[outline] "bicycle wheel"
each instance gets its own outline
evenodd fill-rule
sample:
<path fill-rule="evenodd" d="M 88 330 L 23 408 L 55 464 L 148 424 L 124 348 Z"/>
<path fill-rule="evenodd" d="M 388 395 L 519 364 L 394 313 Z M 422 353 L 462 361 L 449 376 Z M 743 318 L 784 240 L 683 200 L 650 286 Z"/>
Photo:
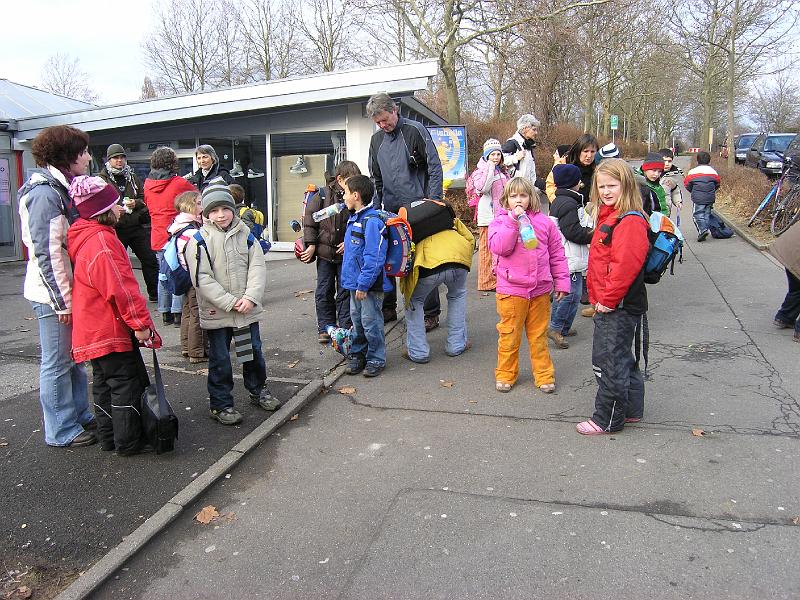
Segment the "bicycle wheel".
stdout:
<path fill-rule="evenodd" d="M 777 207 L 771 223 L 770 231 L 777 236 L 781 234 L 785 231 L 800 218 L 800 185 L 795 185 L 789 192 L 785 194 L 783 201 Z"/>
<path fill-rule="evenodd" d="M 758 217 L 766 208 L 774 198 L 779 187 L 779 183 L 776 183 L 764 199 L 750 218 L 747 224 L 748 228 L 755 222 Z"/>

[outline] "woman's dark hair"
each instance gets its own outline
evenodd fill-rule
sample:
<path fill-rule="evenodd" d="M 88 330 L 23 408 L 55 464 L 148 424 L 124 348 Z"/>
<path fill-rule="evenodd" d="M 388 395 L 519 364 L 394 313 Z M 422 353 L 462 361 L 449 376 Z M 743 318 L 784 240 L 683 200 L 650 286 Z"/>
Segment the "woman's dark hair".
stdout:
<path fill-rule="evenodd" d="M 151 169 L 164 169 L 169 171 L 172 173 L 177 173 L 179 168 L 179 162 L 176 153 L 170 147 L 158 147 L 152 154 L 150 160 Z"/>
<path fill-rule="evenodd" d="M 49 165 L 62 169 L 67 170 L 88 147 L 89 143 L 89 138 L 88 134 L 76 128 L 65 125 L 48 127 L 42 130 L 32 142 L 32 153 L 38 167 L 45 167 Z"/>
<path fill-rule="evenodd" d="M 97 222 L 103 225 L 112 226 L 116 225 L 118 221 L 118 217 L 113 210 L 109 210 L 94 217 Z"/>
<path fill-rule="evenodd" d="M 580 166 L 580 155 L 582 151 L 589 147 L 593 147 L 598 151 L 600 147 L 596 138 L 592 135 L 588 133 L 585 133 L 578 138 L 573 144 L 567 156 L 566 162 L 575 165 Z"/>

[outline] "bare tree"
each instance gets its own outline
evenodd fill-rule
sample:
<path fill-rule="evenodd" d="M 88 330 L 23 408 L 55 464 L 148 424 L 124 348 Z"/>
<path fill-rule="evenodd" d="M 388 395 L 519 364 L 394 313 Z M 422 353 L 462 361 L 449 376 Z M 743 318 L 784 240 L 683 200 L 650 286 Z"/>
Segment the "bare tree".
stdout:
<path fill-rule="evenodd" d="M 154 29 L 142 45 L 147 65 L 156 76 L 157 81 L 170 93 L 175 94 L 205 90 L 216 86 L 215 73 L 221 72 L 217 22 L 219 12 L 218 5 L 214 3 L 209 4 L 199 0 L 164 0 L 156 9 L 156 23 Z"/>
<path fill-rule="evenodd" d="M 310 52 L 302 52 L 301 56 L 308 70 L 314 72 L 328 72 L 348 66 L 348 57 L 354 55 L 350 50 L 349 38 L 352 31 L 358 31 L 360 18 L 355 5 L 349 0 L 310 0 L 305 3 L 305 14 L 298 17 L 296 25 L 302 33 Z"/>
<path fill-rule="evenodd" d="M 144 100 L 156 98 L 158 94 L 151 78 L 147 76 L 145 76 L 141 89 L 140 100 Z"/>
<path fill-rule="evenodd" d="M 796 130 L 800 122 L 800 92 L 797 88 L 797 84 L 791 78 L 787 68 L 768 81 L 760 81 L 755 85 L 750 98 L 750 111 L 753 117 L 759 125 L 760 130 L 775 132 Z"/>
<path fill-rule="evenodd" d="M 41 81 L 44 88 L 54 93 L 91 103 L 96 103 L 100 96 L 88 85 L 88 75 L 81 69 L 79 59 L 66 54 L 58 53 L 46 61 L 42 71 Z"/>

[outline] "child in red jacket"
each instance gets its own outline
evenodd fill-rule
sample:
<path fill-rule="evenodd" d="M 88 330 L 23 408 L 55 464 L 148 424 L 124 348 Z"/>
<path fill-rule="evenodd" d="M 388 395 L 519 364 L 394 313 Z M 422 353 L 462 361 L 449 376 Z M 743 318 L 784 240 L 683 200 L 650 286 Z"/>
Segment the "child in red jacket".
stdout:
<path fill-rule="evenodd" d="M 72 356 L 76 364 L 90 359 L 93 369 L 93 393 L 98 429 L 97 433 L 102 451 L 116 450 L 119 455 L 137 454 L 144 448 L 140 414 L 142 393 L 150 382 L 138 346 L 134 341 L 156 347 L 160 345 L 145 299 L 133 274 L 128 255 L 117 237 L 114 227 L 123 208 L 118 204 L 119 195 L 115 187 L 96 177 L 78 176 L 72 182 L 69 189 L 80 217 L 68 231 L 67 242 L 69 255 L 74 267 Z"/>
<path fill-rule="evenodd" d="M 635 332 L 648 308 L 643 267 L 649 248 L 649 224 L 643 213 L 642 201 L 633 172 L 626 162 L 620 159 L 607 159 L 598 166 L 592 183 L 591 200 L 595 207 L 595 229 L 590 246 L 587 277 L 590 303 L 595 308 L 592 365 L 598 385 L 592 419 L 579 423 L 575 429 L 584 436 L 613 433 L 621 430 L 626 422 L 638 422 L 643 417 L 644 397 L 644 380 L 632 351 Z M 634 210 L 640 214 L 626 215 Z"/>

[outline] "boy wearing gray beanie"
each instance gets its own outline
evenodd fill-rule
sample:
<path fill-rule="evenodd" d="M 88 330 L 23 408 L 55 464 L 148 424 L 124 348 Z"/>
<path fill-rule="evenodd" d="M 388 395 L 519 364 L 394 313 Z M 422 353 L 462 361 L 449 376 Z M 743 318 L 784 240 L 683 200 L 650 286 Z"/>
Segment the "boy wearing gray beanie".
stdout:
<path fill-rule="evenodd" d="M 259 326 L 266 280 L 266 270 L 263 252 L 247 226 L 236 214 L 234 201 L 227 184 L 211 184 L 201 193 L 204 224 L 185 247 L 186 262 L 197 294 L 201 327 L 206 330 L 209 342 L 208 390 L 210 399 L 210 417 L 225 425 L 234 425 L 242 421 L 242 415 L 234 409 L 233 386 L 233 372 L 230 357 L 231 339 L 235 341 L 236 360 L 243 365 L 243 378 L 251 403 L 269 411 L 275 411 L 283 404 L 271 395 L 266 386 L 266 367 L 262 351 Z"/>

